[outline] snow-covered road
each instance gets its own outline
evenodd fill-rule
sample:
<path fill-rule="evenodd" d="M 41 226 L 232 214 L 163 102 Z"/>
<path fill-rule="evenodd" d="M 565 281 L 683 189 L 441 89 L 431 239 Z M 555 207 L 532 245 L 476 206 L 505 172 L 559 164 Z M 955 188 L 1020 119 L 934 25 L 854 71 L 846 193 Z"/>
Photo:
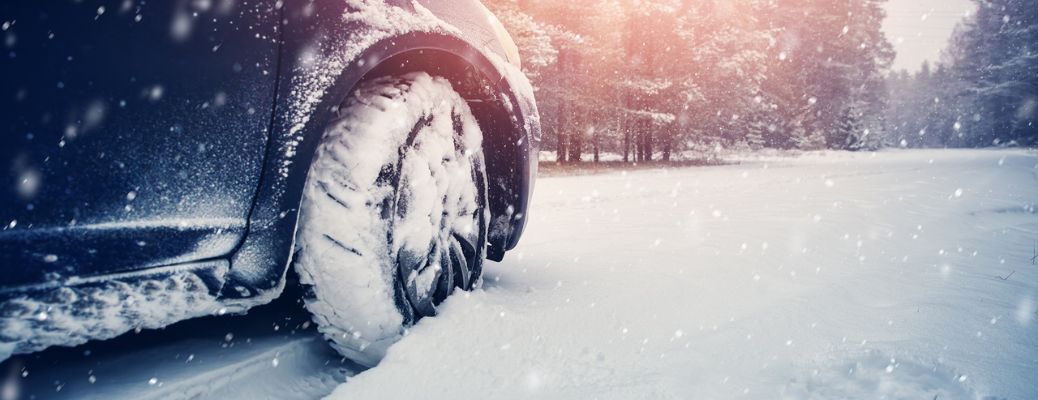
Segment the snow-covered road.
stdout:
<path fill-rule="evenodd" d="M 1038 157 L 1035 153 L 978 151 L 893 151 L 873 155 L 839 153 L 731 166 L 545 179 L 538 182 L 529 228 L 519 250 L 489 272 L 483 291 L 450 299 L 441 317 L 423 322 L 391 351 L 382 365 L 352 378 L 333 393 L 334 398 L 676 398 L 867 398 L 962 399 L 988 395 L 1016 399 L 1038 399 L 1038 307 L 1038 266 L 1031 264 L 1034 241 L 1038 239 Z"/>
<path fill-rule="evenodd" d="M 245 316 L 205 322 L 192 331 L 216 324 L 219 332 L 184 334 L 155 345 L 94 351 L 89 361 L 55 362 L 53 353 L 9 361 L 2 373 L 10 375 L 12 362 L 24 363 L 23 393 L 54 394 L 55 379 L 66 384 L 60 395 L 133 394 L 137 398 L 162 395 L 313 397 L 329 392 L 334 399 L 525 398 L 595 399 L 788 398 L 1037 399 L 1038 391 L 1038 266 L 1033 263 L 1038 239 L 1038 152 L 1018 151 L 890 151 L 873 154 L 829 153 L 790 158 L 750 159 L 738 165 L 539 179 L 527 233 L 518 249 L 501 264 L 489 264 L 483 290 L 451 297 L 438 317 L 421 321 L 376 368 L 363 371 L 330 355 L 312 330 L 299 327 L 301 309 L 290 302 Z M 271 330 L 274 323 L 300 328 L 294 334 Z M 188 353 L 207 362 L 183 368 Z"/>

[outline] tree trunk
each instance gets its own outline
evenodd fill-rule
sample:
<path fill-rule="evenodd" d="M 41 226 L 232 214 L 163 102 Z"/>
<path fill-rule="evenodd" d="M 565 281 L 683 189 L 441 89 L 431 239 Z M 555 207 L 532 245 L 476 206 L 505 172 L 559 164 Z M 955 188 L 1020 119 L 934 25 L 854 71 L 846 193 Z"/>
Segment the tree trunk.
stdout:
<path fill-rule="evenodd" d="M 564 163 L 568 161 L 568 113 L 565 100 L 559 100 L 557 106 L 557 123 L 555 127 L 557 134 L 557 163 Z M 556 61 L 557 75 L 555 76 L 556 82 L 560 87 L 567 87 L 566 71 L 567 67 L 568 53 L 564 50 L 559 52 Z"/>
<path fill-rule="evenodd" d="M 640 129 L 641 127 L 639 123 L 639 131 L 636 135 L 636 150 L 637 152 L 636 159 L 639 163 L 644 161 L 644 133 Z"/>
<path fill-rule="evenodd" d="M 582 157 L 583 135 L 580 131 L 574 133 L 570 136 L 569 151 L 569 162 L 574 163 L 579 163 Z"/>
<path fill-rule="evenodd" d="M 599 135 L 596 129 L 592 138 L 593 160 L 594 163 L 600 163 L 599 144 Z"/>
<path fill-rule="evenodd" d="M 565 104 L 560 102 L 557 108 L 557 122 L 555 127 L 557 144 L 557 157 L 556 161 L 560 163 L 565 163 L 568 158 L 568 136 L 566 132 L 567 130 L 567 113 Z"/>
<path fill-rule="evenodd" d="M 631 119 L 624 111 L 618 112 L 618 121 L 617 119 L 618 129 L 622 132 L 623 138 L 623 162 L 626 163 L 630 162 L 631 148 Z M 621 92 L 619 95 L 619 101 L 622 110 L 628 109 L 630 101 L 629 95 Z"/>
<path fill-rule="evenodd" d="M 630 123 L 631 137 L 633 149 L 633 156 L 632 160 L 635 162 L 641 162 L 641 151 L 642 147 L 641 144 L 640 125 L 639 121 L 635 120 Z"/>
<path fill-rule="evenodd" d="M 646 162 L 646 137 L 645 124 L 638 124 L 638 162 Z"/>
<path fill-rule="evenodd" d="M 647 140 L 648 140 L 648 129 L 646 129 L 647 123 L 641 120 L 636 124 L 637 128 L 636 140 L 637 156 L 637 161 L 644 162 L 651 159 L 651 155 Z"/>
<path fill-rule="evenodd" d="M 645 161 L 652 161 L 653 153 L 653 136 L 652 132 L 653 128 L 653 124 L 650 122 L 646 122 L 645 137 Z"/>
<path fill-rule="evenodd" d="M 669 131 L 665 133 L 662 139 L 662 160 L 665 162 L 669 162 L 671 158 L 672 135 L 671 136 Z"/>
<path fill-rule="evenodd" d="M 624 124 L 623 128 L 623 162 L 627 164 L 630 160 L 629 156 L 631 152 L 631 140 L 629 127 Z"/>

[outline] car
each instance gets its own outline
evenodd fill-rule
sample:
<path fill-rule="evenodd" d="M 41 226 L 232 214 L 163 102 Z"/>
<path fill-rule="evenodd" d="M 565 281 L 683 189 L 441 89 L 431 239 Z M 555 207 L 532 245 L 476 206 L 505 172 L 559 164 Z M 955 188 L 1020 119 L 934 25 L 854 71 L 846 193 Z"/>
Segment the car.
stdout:
<path fill-rule="evenodd" d="M 0 87 L 0 160 L 5 162 L 0 207 L 0 358 L 114 337 L 134 329 L 158 328 L 193 317 L 242 312 L 277 298 L 287 284 L 298 285 L 319 329 L 342 354 L 365 365 L 376 365 L 390 345 L 454 291 L 477 287 L 485 259 L 500 261 L 517 244 L 524 227 L 536 171 L 540 129 L 533 91 L 521 71 L 517 47 L 491 12 L 476 0 L 183 0 L 166 2 L 13 0 L 0 4 L 4 49 Z"/>

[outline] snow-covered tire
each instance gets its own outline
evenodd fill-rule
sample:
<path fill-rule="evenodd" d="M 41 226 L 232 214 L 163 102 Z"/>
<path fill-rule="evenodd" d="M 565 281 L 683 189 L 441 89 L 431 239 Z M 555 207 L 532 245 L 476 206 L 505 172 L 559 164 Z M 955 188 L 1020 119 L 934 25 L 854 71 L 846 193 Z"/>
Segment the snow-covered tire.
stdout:
<path fill-rule="evenodd" d="M 486 249 L 488 212 L 486 176 L 482 148 L 482 133 L 468 106 L 445 79 L 414 72 L 404 76 L 373 79 L 363 84 L 346 99 L 320 142 L 305 185 L 296 236 L 295 268 L 306 291 L 306 305 L 322 332 L 343 355 L 368 366 L 377 364 L 391 344 L 398 340 L 420 317 L 434 315 L 438 304 L 457 288 L 468 290 L 479 284 Z"/>

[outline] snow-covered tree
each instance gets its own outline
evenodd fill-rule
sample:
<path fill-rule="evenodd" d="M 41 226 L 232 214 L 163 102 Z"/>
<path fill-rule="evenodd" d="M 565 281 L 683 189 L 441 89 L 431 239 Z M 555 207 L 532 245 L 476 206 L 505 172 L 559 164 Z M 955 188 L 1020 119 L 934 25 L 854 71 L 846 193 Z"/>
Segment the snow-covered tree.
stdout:
<path fill-rule="evenodd" d="M 502 22 L 516 35 L 526 68 L 538 92 L 547 149 L 556 149 L 559 162 L 580 161 L 586 152 L 615 151 L 628 161 L 667 160 L 691 144 L 749 145 L 753 147 L 840 148 L 874 147 L 883 128 L 886 93 L 885 75 L 894 55 L 880 28 L 884 15 L 880 0 L 574 0 L 563 2 L 548 0 L 494 0 L 488 5 L 502 16 Z M 852 103 L 858 111 L 862 137 L 849 145 L 837 123 Z M 860 143 L 869 131 L 871 144 Z"/>
<path fill-rule="evenodd" d="M 978 12 L 958 25 L 940 64 L 933 68 L 926 66 L 913 76 L 903 73 L 891 75 L 888 83 L 894 95 L 886 116 L 888 123 L 898 140 L 910 147 L 1033 145 L 1038 143 L 1038 36 L 1038 9 L 1031 1 L 1013 0 L 976 0 Z"/>
<path fill-rule="evenodd" d="M 870 126 L 878 125 L 880 121 L 872 121 L 870 116 L 882 114 L 886 97 L 884 77 L 893 60 L 894 52 L 881 30 L 881 24 L 886 15 L 882 7 L 883 0 L 781 0 L 768 18 L 770 25 L 779 31 L 778 40 L 771 53 L 775 66 L 770 69 L 765 88 L 770 101 L 775 102 L 785 117 L 776 140 L 776 145 L 798 147 L 815 141 L 805 139 L 820 132 L 825 136 L 828 147 L 843 148 L 846 144 L 834 135 L 839 120 L 851 103 L 858 102 L 867 119 L 865 123 Z"/>
<path fill-rule="evenodd" d="M 975 115 L 966 119 L 971 145 L 1003 144 L 1013 141 L 1031 144 L 1038 143 L 1038 43 L 1038 10 L 1033 1 L 1021 0 L 977 0 L 978 9 L 973 21 L 968 22 L 966 27 L 953 44 L 957 48 L 952 50 L 951 61 L 952 67 L 960 79 L 966 83 L 962 96 L 967 96 L 976 110 Z"/>

